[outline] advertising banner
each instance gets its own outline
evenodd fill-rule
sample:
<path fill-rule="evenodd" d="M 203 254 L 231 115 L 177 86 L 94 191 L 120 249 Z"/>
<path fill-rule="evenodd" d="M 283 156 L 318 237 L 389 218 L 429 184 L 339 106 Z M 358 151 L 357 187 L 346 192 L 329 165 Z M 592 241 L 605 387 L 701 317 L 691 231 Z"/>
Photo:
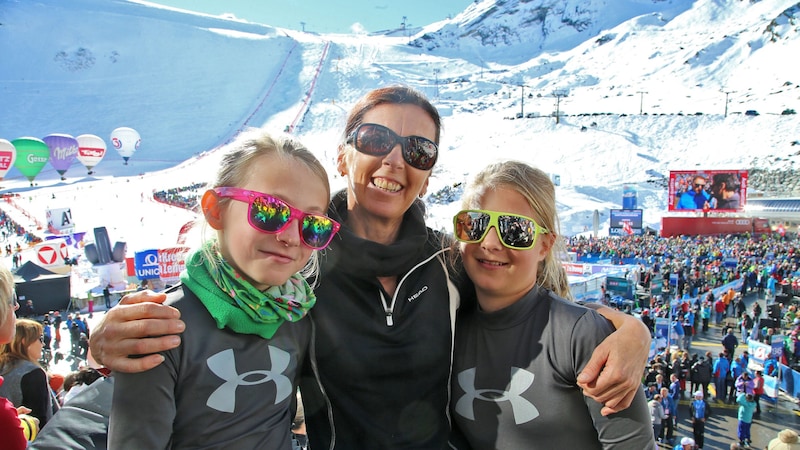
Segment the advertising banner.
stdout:
<path fill-rule="evenodd" d="M 46 210 L 47 227 L 50 232 L 55 234 L 70 233 L 74 227 L 71 210 L 70 208 L 51 208 Z"/>
<path fill-rule="evenodd" d="M 655 318 L 655 336 L 656 346 L 659 352 L 665 348 L 669 345 L 669 339 L 670 323 L 669 319 L 665 318 Z"/>
<path fill-rule="evenodd" d="M 189 249 L 188 247 L 172 247 L 165 249 L 153 249 L 135 252 L 134 259 L 135 276 L 140 280 L 151 279 L 177 279 L 182 271 L 185 269 L 185 257 Z"/>
<path fill-rule="evenodd" d="M 46 241 L 38 244 L 34 247 L 35 255 L 32 261 L 40 266 L 49 269 L 57 268 L 65 266 L 65 261 L 69 256 L 66 241 L 61 238 Z"/>

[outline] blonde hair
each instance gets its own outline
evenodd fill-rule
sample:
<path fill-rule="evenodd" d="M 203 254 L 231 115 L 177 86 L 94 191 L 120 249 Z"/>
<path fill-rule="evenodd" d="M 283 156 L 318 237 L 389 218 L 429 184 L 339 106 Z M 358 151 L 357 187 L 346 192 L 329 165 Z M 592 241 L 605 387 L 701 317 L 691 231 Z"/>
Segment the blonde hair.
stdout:
<path fill-rule="evenodd" d="M 251 128 L 239 135 L 236 140 L 229 144 L 228 152 L 223 157 L 216 177 L 210 188 L 225 187 L 241 187 L 253 175 L 269 177 L 269 173 L 260 173 L 264 168 L 256 163 L 261 158 L 271 156 L 287 160 L 292 158 L 306 165 L 319 179 L 324 185 L 326 193 L 326 198 L 330 199 L 330 187 L 327 171 L 313 153 L 297 140 L 287 135 L 273 135 L 264 129 L 256 128 Z M 309 278 L 315 276 L 319 269 L 318 252 L 315 250 L 301 273 L 304 277 Z M 217 259 L 213 253 L 214 249 L 203 245 L 203 256 L 213 265 Z M 220 198 L 219 203 L 223 206 L 230 202 L 230 198 Z"/>
<path fill-rule="evenodd" d="M 31 319 L 16 319 L 16 333 L 12 342 L 4 344 L 0 348 L 0 367 L 20 361 L 25 360 L 38 364 L 38 361 L 30 358 L 28 354 L 28 347 L 36 341 L 41 339 L 43 331 L 43 326 L 38 322 Z"/>
<path fill-rule="evenodd" d="M 555 187 L 546 173 L 525 163 L 517 161 L 506 161 L 492 164 L 480 171 L 466 189 L 462 198 L 462 208 L 467 209 L 480 209 L 480 203 L 487 191 L 502 188 L 514 190 L 525 198 L 534 212 L 533 219 L 541 226 L 548 230 L 553 239 L 553 245 L 543 261 L 541 261 L 537 271 L 536 284 L 552 291 L 563 298 L 572 299 L 566 272 L 557 255 L 566 255 L 566 244 L 560 233 L 560 224 L 557 213 L 555 194 Z M 456 256 L 461 252 L 453 251 L 452 255 Z"/>
<path fill-rule="evenodd" d="M 0 328 L 5 325 L 5 321 L 8 316 L 8 311 L 11 307 L 9 303 L 13 297 L 15 288 L 13 276 L 9 270 L 4 264 L 0 264 Z"/>

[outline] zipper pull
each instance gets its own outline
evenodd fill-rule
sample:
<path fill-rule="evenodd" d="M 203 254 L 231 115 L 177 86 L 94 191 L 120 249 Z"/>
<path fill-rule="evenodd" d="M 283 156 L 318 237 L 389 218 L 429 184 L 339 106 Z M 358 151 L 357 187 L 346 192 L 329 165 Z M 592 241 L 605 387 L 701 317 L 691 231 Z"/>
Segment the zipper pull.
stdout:
<path fill-rule="evenodd" d="M 389 327 L 393 326 L 393 322 L 392 313 L 391 311 L 386 311 L 386 322 Z"/>

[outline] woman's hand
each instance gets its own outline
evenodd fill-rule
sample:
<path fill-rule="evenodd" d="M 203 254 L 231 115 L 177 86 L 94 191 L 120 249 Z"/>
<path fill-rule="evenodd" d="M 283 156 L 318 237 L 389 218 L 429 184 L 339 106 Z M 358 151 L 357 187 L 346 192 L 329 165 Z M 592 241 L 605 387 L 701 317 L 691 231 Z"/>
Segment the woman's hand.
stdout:
<path fill-rule="evenodd" d="M 160 364 L 165 359 L 159 353 L 176 347 L 181 343 L 179 334 L 185 330 L 185 324 L 180 319 L 180 312 L 175 308 L 161 304 L 165 301 L 167 295 L 148 291 L 134 292 L 123 297 L 118 304 L 103 316 L 90 335 L 90 350 L 92 358 L 97 362 L 114 371 L 134 373 L 148 370 Z"/>
<path fill-rule="evenodd" d="M 577 380 L 585 395 L 604 405 L 601 412 L 604 416 L 621 411 L 629 407 L 641 385 L 650 347 L 651 337 L 647 327 L 637 318 L 606 307 L 598 307 L 597 311 L 612 322 L 617 330 L 606 338 L 594 351 L 590 360 L 579 375 Z"/>

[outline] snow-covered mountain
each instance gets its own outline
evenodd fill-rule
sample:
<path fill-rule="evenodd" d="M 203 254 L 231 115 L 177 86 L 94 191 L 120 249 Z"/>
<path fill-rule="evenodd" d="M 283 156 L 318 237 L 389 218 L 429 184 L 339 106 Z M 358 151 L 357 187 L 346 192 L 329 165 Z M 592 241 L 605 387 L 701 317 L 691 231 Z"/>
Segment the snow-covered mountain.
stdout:
<path fill-rule="evenodd" d="M 155 191 L 211 179 L 220 148 L 246 126 L 261 126 L 298 135 L 331 170 L 346 112 L 356 99 L 372 88 L 401 82 L 422 90 L 432 99 L 445 117 L 441 159 L 434 171 L 429 197 L 432 226 L 446 228 L 456 206 L 448 192 L 487 162 L 500 158 L 521 158 L 559 176 L 563 231 L 570 235 L 591 226 L 591 212 L 621 207 L 623 185 L 636 185 L 647 223 L 656 226 L 667 208 L 663 180 L 670 170 L 707 169 L 793 170 L 800 161 L 800 120 L 796 114 L 781 114 L 800 108 L 800 2 L 787 0 L 483 0 L 451 19 L 424 26 L 408 37 L 395 30 L 384 35 L 320 35 L 167 8 L 149 2 L 128 0 L 0 0 L 0 138 L 42 137 L 51 133 L 95 134 L 107 140 L 112 130 L 123 125 L 138 130 L 143 139 L 127 166 L 111 147 L 90 178 L 77 160 L 61 180 L 50 164 L 35 178 L 36 188 L 14 168 L 0 182 L 1 192 L 25 193 L 29 215 L 40 216 L 58 193 L 74 192 L 69 202 L 78 223 L 88 228 L 130 215 L 129 207 Z M 128 242 L 155 238 L 155 234 L 125 232 Z M 81 204 L 85 192 L 91 192 L 91 204 Z M 147 211 L 135 216 L 145 227 Z M 334 188 L 343 185 L 332 170 Z M 744 116 L 746 110 L 758 110 L 759 116 Z M 171 229 L 161 239 L 175 241 Z M 124 183 L 126 193 L 110 188 Z"/>

